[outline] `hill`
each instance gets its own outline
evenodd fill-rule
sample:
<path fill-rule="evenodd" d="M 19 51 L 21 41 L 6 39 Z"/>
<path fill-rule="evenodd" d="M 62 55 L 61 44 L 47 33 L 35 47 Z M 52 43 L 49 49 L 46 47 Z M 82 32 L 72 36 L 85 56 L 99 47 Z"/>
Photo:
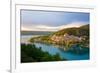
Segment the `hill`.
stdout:
<path fill-rule="evenodd" d="M 66 34 L 66 33 L 70 35 L 79 36 L 85 36 L 83 35 L 88 36 L 89 36 L 89 25 L 86 25 L 82 26 L 78 28 L 69 28 L 63 29 L 54 33 L 54 35 L 57 35 L 58 36 Z"/>
<path fill-rule="evenodd" d="M 60 30 L 56 32 L 49 34 L 51 35 L 41 36 L 33 38 L 30 39 L 30 42 L 36 42 L 48 44 L 59 45 L 61 46 L 59 47 L 63 47 L 67 48 L 77 45 L 79 45 L 83 47 L 88 47 L 89 49 L 89 25 L 86 25 L 82 26 L 78 28 L 68 28 Z"/>

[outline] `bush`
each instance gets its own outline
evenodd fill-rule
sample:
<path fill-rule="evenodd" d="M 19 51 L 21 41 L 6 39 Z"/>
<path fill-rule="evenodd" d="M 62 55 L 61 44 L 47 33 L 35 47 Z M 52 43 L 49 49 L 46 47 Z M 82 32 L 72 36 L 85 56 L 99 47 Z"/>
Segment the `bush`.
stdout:
<path fill-rule="evenodd" d="M 41 49 L 41 48 L 42 47 L 38 48 L 33 44 L 21 44 L 21 61 L 22 63 L 29 62 L 38 62 L 51 61 L 60 61 L 65 59 L 61 59 L 59 55 L 60 54 L 53 55 L 51 55 L 47 52 L 43 52 Z"/>

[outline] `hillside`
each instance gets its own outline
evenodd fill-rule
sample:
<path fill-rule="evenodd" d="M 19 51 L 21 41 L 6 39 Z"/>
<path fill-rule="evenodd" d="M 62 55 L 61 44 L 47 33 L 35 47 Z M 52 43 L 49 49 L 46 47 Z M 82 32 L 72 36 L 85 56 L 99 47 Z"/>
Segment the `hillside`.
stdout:
<path fill-rule="evenodd" d="M 70 35 L 79 36 L 85 36 L 83 35 L 88 36 L 89 36 L 89 25 L 86 25 L 82 26 L 78 28 L 69 28 L 63 29 L 54 33 L 54 35 L 57 35 L 58 36 L 66 34 L 66 33 Z"/>
<path fill-rule="evenodd" d="M 43 36 L 32 38 L 31 37 L 30 42 L 36 42 L 49 44 L 58 45 L 62 46 L 66 48 L 70 47 L 74 45 L 79 45 L 83 47 L 88 47 L 89 49 L 89 25 L 86 25 L 82 26 L 78 28 L 68 28 L 60 30 L 49 35 Z"/>

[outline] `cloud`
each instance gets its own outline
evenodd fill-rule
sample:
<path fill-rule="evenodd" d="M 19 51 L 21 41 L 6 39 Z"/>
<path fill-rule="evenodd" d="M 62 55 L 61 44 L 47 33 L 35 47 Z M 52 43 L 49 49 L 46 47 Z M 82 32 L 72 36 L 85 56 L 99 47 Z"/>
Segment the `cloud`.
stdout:
<path fill-rule="evenodd" d="M 82 22 L 74 22 L 72 23 L 58 26 L 49 26 L 41 24 L 32 25 L 28 26 L 29 25 L 25 26 L 23 26 L 22 25 L 21 30 L 28 31 L 57 31 L 65 28 L 78 27 L 83 26 L 81 25 L 86 25 L 86 23 Z"/>

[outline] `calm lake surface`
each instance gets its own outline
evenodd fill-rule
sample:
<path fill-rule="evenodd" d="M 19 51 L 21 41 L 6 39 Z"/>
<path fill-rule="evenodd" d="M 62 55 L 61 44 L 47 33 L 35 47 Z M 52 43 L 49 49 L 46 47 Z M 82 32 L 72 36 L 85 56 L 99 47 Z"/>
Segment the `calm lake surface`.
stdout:
<path fill-rule="evenodd" d="M 33 43 L 37 46 L 35 47 L 41 47 L 42 51 L 48 52 L 49 54 L 54 55 L 57 53 L 59 53 L 60 57 L 65 59 L 72 60 L 88 60 L 89 58 L 89 53 L 81 54 L 83 55 L 78 54 L 74 54 L 70 52 L 64 51 L 63 51 L 57 47 L 52 45 L 48 45 L 39 43 Z M 28 42 L 28 40 L 32 37 L 34 36 L 32 35 L 22 35 L 21 38 L 21 42 L 24 43 Z M 33 37 L 39 36 L 37 35 Z M 83 47 L 83 49 L 84 49 L 84 48 Z"/>

